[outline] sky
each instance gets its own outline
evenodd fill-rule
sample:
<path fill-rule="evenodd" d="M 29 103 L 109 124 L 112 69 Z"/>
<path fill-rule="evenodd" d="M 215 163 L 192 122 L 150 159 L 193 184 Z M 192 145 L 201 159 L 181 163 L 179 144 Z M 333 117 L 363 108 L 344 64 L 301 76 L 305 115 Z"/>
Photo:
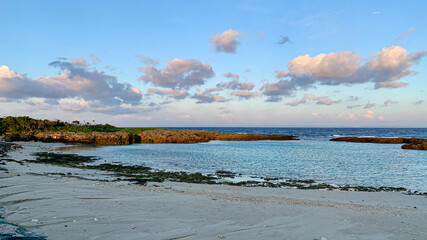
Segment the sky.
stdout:
<path fill-rule="evenodd" d="M 124 127 L 318 127 L 427 127 L 427 18 L 425 1 L 185 1 L 77 1 L 16 1 L 0 0 L 0 116 L 28 116 L 40 119 L 78 120 L 84 122 L 108 123 Z"/>

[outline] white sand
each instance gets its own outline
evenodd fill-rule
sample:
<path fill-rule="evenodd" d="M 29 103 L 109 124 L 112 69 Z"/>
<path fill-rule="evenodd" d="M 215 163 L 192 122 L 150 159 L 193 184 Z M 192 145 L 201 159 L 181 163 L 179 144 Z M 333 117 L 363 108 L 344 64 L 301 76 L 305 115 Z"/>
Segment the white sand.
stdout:
<path fill-rule="evenodd" d="M 65 173 L 69 172 L 93 179 L 104 178 L 95 171 L 87 171 L 34 164 L 20 165 L 9 161 L 5 167 L 10 170 L 9 175 L 0 170 L 0 206 L 8 206 L 4 216 L 7 221 L 25 227 L 34 232 L 42 234 L 51 239 L 244 239 L 312 239 L 324 237 L 329 239 L 427 239 L 427 198 L 423 196 L 409 196 L 402 193 L 386 193 L 349 192 L 245 187 L 175 183 L 150 184 L 143 186 L 121 182 L 112 183 L 81 179 L 57 175 L 39 176 L 26 173 Z M 18 153 L 12 153 L 10 157 L 19 158 Z M 25 155 L 25 151 L 21 151 L 21 157 Z"/>

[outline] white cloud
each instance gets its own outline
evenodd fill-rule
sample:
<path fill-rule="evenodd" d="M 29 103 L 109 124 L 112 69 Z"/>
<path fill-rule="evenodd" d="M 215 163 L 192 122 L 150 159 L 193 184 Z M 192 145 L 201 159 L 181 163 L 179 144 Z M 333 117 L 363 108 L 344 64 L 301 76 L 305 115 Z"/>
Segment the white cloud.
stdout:
<path fill-rule="evenodd" d="M 235 91 L 231 93 L 231 94 L 240 98 L 247 99 L 249 99 L 257 97 L 261 95 L 259 92 L 250 92 L 246 90 L 238 90 L 240 91 Z"/>
<path fill-rule="evenodd" d="M 350 77 L 361 68 L 360 67 L 361 57 L 357 56 L 355 52 L 341 52 L 343 53 L 338 53 L 320 54 L 311 58 L 308 54 L 301 56 L 295 58 L 288 63 L 289 74 L 293 76 L 298 77 L 309 76 L 320 81 L 342 81 L 347 82 L 358 81 Z"/>
<path fill-rule="evenodd" d="M 164 89 L 148 88 L 147 93 L 150 94 L 154 94 L 164 96 L 168 96 L 177 99 L 183 99 L 188 96 L 188 91 L 184 89 Z"/>
<path fill-rule="evenodd" d="M 230 72 L 226 72 L 228 73 L 223 74 L 224 77 L 233 79 L 234 80 L 239 80 L 239 76 L 238 74 L 234 74 Z"/>
<path fill-rule="evenodd" d="M 199 91 L 193 95 L 192 98 L 199 100 L 195 103 L 203 104 L 201 103 L 209 103 L 220 102 L 224 102 L 229 101 L 222 96 L 213 94 L 211 92 L 203 91 Z"/>
<path fill-rule="evenodd" d="M 196 59 L 175 59 L 168 61 L 168 65 L 163 69 L 158 69 L 151 65 L 138 68 L 142 72 L 142 76 L 139 79 L 147 83 L 150 83 L 154 85 L 159 87 L 178 88 L 182 88 L 187 89 L 193 86 L 200 85 L 204 84 L 206 80 L 211 78 L 215 76 L 214 72 L 209 64 L 205 64 Z"/>
<path fill-rule="evenodd" d="M 400 81 L 403 77 L 417 73 L 409 68 L 416 64 L 423 57 L 427 54 L 427 50 L 408 54 L 407 50 L 398 46 L 384 47 L 380 52 L 374 53 L 366 62 L 354 52 L 341 52 L 325 54 L 321 54 L 312 57 L 308 54 L 297 57 L 288 62 L 288 68 L 289 70 L 287 74 L 284 70 L 280 71 L 276 71 L 277 77 L 282 79 L 275 83 L 266 82 L 262 88 L 263 94 L 269 97 L 268 101 L 279 101 L 285 96 L 289 96 L 299 89 L 305 89 L 313 87 L 317 84 L 324 85 L 337 85 L 341 84 L 348 85 L 371 82 L 375 84 L 375 88 L 400 88 L 408 84 Z"/>
<path fill-rule="evenodd" d="M 301 99 L 289 102 L 286 103 L 286 105 L 292 106 L 296 106 L 301 104 L 305 104 L 310 101 L 314 101 L 316 104 L 321 105 L 327 105 L 338 104 L 342 102 L 342 100 L 340 99 L 336 100 L 332 100 L 325 96 L 318 96 L 318 97 L 313 94 L 305 94 Z"/>
<path fill-rule="evenodd" d="M 209 41 L 214 44 L 214 48 L 216 52 L 236 53 L 237 47 L 240 43 L 241 42 L 237 40 L 237 38 L 240 34 L 240 33 L 231 29 L 225 31 L 224 32 L 213 37 L 211 37 Z"/>
<path fill-rule="evenodd" d="M 283 78 L 288 76 L 288 72 L 287 72 L 284 70 L 275 70 L 276 76 L 274 77 L 281 79 L 279 78 Z"/>
<path fill-rule="evenodd" d="M 236 90 L 252 90 L 254 87 L 255 86 L 254 83 L 250 82 L 244 83 L 237 80 L 232 80 L 234 81 L 226 82 L 222 82 L 218 84 L 217 85 L 218 88 L 222 88 Z"/>
<path fill-rule="evenodd" d="M 73 57 L 72 60 L 72 64 L 75 66 L 85 67 L 89 67 L 91 65 L 82 57 Z"/>
<path fill-rule="evenodd" d="M 79 63 L 76 65 L 70 62 L 56 61 L 48 65 L 61 69 L 63 73 L 52 76 L 40 77 L 33 79 L 29 78 L 22 74 L 17 73 L 11 70 L 6 65 L 0 66 L 0 94 L 5 97 L 15 100 L 27 99 L 33 97 L 50 99 L 81 98 L 85 100 L 96 100 L 109 105 L 119 105 L 125 103 L 134 104 L 138 104 L 142 97 L 141 91 L 128 83 L 119 83 L 116 77 L 104 73 L 99 71 L 86 68 Z"/>

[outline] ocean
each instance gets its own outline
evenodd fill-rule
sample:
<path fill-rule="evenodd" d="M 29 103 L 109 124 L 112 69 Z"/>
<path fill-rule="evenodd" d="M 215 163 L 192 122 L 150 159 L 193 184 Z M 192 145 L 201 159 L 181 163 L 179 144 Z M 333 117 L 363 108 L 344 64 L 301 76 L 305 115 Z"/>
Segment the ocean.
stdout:
<path fill-rule="evenodd" d="M 207 143 L 189 144 L 137 144 L 122 146 L 110 146 L 82 149 L 78 151 L 79 154 L 102 157 L 100 162 L 119 163 L 126 165 L 143 165 L 161 170 L 174 171 L 200 172 L 204 174 L 212 174 L 219 170 L 232 172 L 248 177 L 262 177 L 307 180 L 309 179 L 330 184 L 372 186 L 404 187 L 414 191 L 427 191 L 427 151 L 401 149 L 401 144 L 384 144 L 332 142 L 328 139 L 340 136 L 406 137 L 427 138 L 427 128 L 219 128 L 214 128 L 183 128 L 189 129 L 252 134 L 290 134 L 298 137 L 300 141 L 268 141 L 246 142 L 211 141 Z"/>

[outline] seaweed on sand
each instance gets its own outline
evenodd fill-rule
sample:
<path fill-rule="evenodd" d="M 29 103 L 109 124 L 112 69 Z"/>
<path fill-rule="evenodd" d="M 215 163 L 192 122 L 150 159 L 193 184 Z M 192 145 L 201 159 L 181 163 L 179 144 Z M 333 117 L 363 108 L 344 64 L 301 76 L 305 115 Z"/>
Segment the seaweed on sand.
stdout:
<path fill-rule="evenodd" d="M 77 168 L 98 170 L 110 172 L 115 176 L 120 178 L 124 177 L 124 180 L 131 181 L 141 185 L 147 182 L 160 182 L 167 181 L 193 183 L 218 184 L 222 184 L 238 186 L 257 187 L 255 186 L 266 187 L 281 187 L 303 189 L 317 189 L 330 190 L 353 191 L 364 191 L 369 192 L 392 191 L 405 192 L 408 194 L 427 195 L 427 193 L 417 191 L 413 192 L 401 187 L 386 187 L 354 186 L 346 185 L 342 186 L 323 183 L 317 183 L 313 180 L 280 180 L 275 178 L 260 180 L 233 182 L 227 181 L 223 178 L 235 177 L 235 173 L 224 171 L 217 171 L 216 176 L 210 175 L 204 175 L 200 173 L 174 172 L 156 170 L 149 167 L 136 165 L 130 166 L 126 166 L 122 165 L 105 163 L 97 165 L 92 164 L 100 158 L 89 156 L 83 156 L 75 154 L 69 154 L 46 152 L 34 153 L 37 159 L 30 162 Z"/>
<path fill-rule="evenodd" d="M 58 166 L 98 170 L 112 172 L 119 177 L 127 177 L 127 180 L 132 180 L 142 184 L 144 181 L 157 182 L 162 182 L 166 180 L 178 182 L 201 183 L 213 184 L 215 177 L 211 176 L 206 176 L 200 173 L 175 172 L 161 171 L 157 171 L 145 166 L 126 166 L 108 163 L 96 165 L 88 165 L 100 159 L 92 156 L 83 156 L 75 154 L 69 154 L 46 152 L 41 152 L 33 154 L 37 158 L 31 162 L 46 164 L 56 165 Z"/>

